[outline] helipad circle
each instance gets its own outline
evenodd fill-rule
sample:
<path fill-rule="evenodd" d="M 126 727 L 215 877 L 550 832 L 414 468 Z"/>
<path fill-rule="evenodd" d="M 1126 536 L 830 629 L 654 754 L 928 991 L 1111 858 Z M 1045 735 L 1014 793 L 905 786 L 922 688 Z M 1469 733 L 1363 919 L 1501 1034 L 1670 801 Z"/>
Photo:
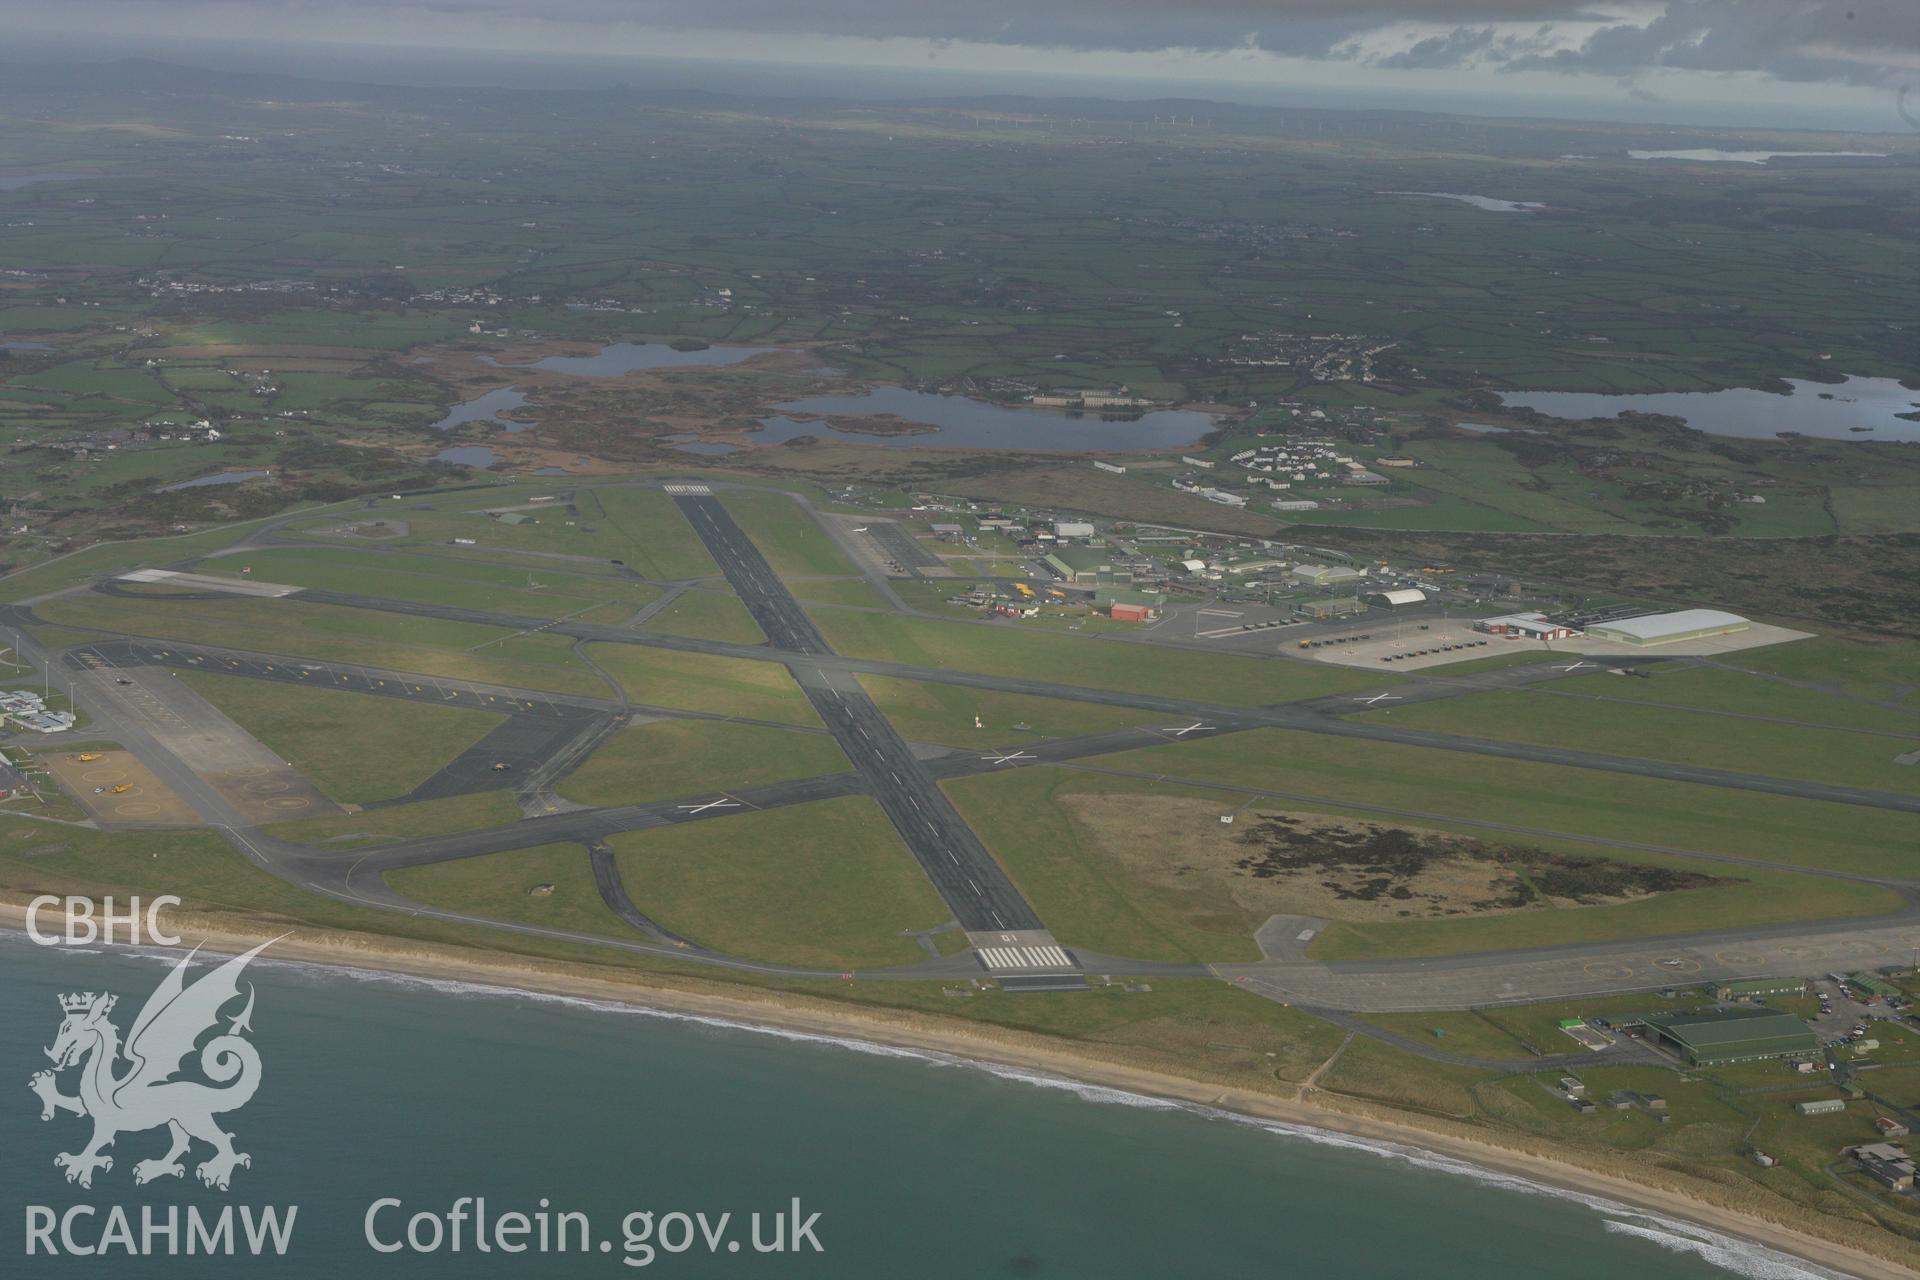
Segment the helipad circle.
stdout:
<path fill-rule="evenodd" d="M 228 771 L 231 776 L 237 778 L 255 778 L 264 776 L 269 773 L 269 769 L 263 766 L 250 766 Z"/>
<path fill-rule="evenodd" d="M 1729 949 L 1715 953 L 1715 959 L 1724 964 L 1739 966 L 1755 966 L 1764 964 L 1764 957 L 1755 952 L 1737 949 Z"/>
<path fill-rule="evenodd" d="M 281 796 L 268 799 L 264 803 L 266 807 L 280 811 L 292 811 L 304 809 L 310 806 L 310 802 L 305 798 Z"/>
<path fill-rule="evenodd" d="M 131 817 L 147 816 L 159 812 L 160 805 L 151 802 L 143 801 L 132 801 L 115 806 L 115 811 L 121 815 Z"/>
<path fill-rule="evenodd" d="M 102 783 L 120 780 L 126 776 L 125 770 L 109 767 L 83 772 L 82 777 L 85 781 Z"/>
<path fill-rule="evenodd" d="M 246 783 L 244 789 L 249 793 L 255 795 L 271 795 L 289 790 L 289 784 L 279 781 L 263 780 Z"/>
<path fill-rule="evenodd" d="M 1680 956 L 1670 956 L 1668 957 L 1655 957 L 1655 964 L 1657 968 L 1672 973 L 1696 973 L 1700 971 L 1702 966 L 1696 961 L 1688 957 Z"/>
<path fill-rule="evenodd" d="M 1793 943 L 1782 944 L 1777 949 L 1781 955 L 1796 959 L 1822 959 L 1829 953 L 1825 947 Z"/>
<path fill-rule="evenodd" d="M 1610 961 L 1593 961 L 1585 964 L 1583 969 L 1591 976 L 1606 979 L 1623 979 L 1633 976 L 1633 968 L 1625 963 Z"/>

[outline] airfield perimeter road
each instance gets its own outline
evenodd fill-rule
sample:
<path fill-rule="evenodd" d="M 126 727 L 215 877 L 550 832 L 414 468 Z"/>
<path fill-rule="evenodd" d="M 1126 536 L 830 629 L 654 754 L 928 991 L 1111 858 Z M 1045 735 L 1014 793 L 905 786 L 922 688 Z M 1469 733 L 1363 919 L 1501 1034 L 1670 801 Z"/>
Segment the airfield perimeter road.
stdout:
<path fill-rule="evenodd" d="M 1034 911 L 920 764 L 882 712 L 850 674 L 790 664 L 790 669 L 816 710 L 966 932 L 1033 931 L 1044 929 Z M 828 656 L 832 653 L 812 622 L 759 551 L 717 498 L 682 494 L 674 499 L 773 646 L 786 655 Z"/>

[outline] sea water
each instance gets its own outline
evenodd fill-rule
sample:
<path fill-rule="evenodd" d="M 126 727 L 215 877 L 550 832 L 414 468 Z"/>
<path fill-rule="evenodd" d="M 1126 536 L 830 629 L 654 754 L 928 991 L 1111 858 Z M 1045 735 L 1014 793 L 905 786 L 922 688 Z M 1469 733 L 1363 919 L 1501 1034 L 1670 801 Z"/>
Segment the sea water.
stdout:
<path fill-rule="evenodd" d="M 90 1191 L 66 1184 L 52 1157 L 84 1142 L 85 1123 L 65 1113 L 43 1123 L 27 1083 L 56 1035 L 64 991 L 114 991 L 124 1032 L 174 957 L 69 951 L 0 932 L 0 1274 L 64 1277 L 109 1266 L 115 1276 L 464 1277 L 676 1275 L 680 1276 L 1222 1278 L 1485 1280 L 1489 1277 L 1796 1280 L 1830 1274 L 1758 1246 L 1405 1148 L 1270 1124 L 935 1056 L 478 988 L 257 962 L 245 974 L 255 993 L 250 1036 L 264 1063 L 256 1097 L 220 1120 L 251 1159 L 224 1193 L 198 1185 L 192 1174 L 135 1186 L 133 1165 L 164 1150 L 162 1130 L 122 1134 Z M 25 1257 L 28 1205 L 61 1213 L 78 1204 L 139 1210 L 298 1207 L 285 1257 Z M 485 1197 L 487 1214 L 581 1211 L 609 1249 L 542 1256 L 449 1249 L 379 1253 L 366 1240 L 367 1209 L 376 1203 L 375 1238 L 392 1245 L 417 1211 L 443 1216 L 461 1197 Z M 626 1247 L 621 1223 L 633 1212 L 728 1214 L 731 1240 L 746 1240 L 748 1215 L 762 1213 L 762 1243 L 795 1199 L 814 1220 L 798 1252 L 657 1249 L 644 1268 Z"/>

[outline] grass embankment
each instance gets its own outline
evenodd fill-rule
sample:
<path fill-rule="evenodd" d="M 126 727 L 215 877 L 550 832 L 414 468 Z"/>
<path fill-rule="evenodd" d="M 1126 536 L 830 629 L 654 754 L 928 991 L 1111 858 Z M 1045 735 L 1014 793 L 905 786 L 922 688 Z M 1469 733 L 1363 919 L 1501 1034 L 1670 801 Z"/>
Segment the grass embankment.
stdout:
<path fill-rule="evenodd" d="M 311 781 L 332 800 L 344 804 L 365 804 L 407 794 L 505 720 L 505 715 L 316 687 L 183 670 L 179 678 Z"/>
<path fill-rule="evenodd" d="M 628 894 L 645 913 L 682 937 L 729 954 L 776 963 L 846 969 L 912 964 L 926 955 L 913 939 L 899 936 L 899 930 L 934 928 L 951 915 L 876 803 L 866 797 L 846 797 L 712 820 L 611 836 Z"/>
<path fill-rule="evenodd" d="M 632 726 L 613 735 L 559 785 L 558 792 L 571 801 L 596 806 L 642 803 L 842 772 L 851 767 L 833 737 L 732 722 L 659 720 Z"/>

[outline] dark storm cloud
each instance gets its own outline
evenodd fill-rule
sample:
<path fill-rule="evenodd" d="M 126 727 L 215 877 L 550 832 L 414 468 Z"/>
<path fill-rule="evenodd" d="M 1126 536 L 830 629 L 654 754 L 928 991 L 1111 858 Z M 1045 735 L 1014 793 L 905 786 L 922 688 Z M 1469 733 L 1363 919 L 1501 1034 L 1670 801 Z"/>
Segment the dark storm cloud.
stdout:
<path fill-rule="evenodd" d="M 1654 67 L 1706 72 L 1759 71 L 1790 80 L 1848 79 L 1872 84 L 1888 79 L 1891 68 L 1905 66 L 1910 73 L 1920 44 L 1920 0 L 1670 0 L 1663 13 L 1648 24 L 1619 23 L 1595 31 L 1578 48 L 1516 59 L 1508 64 L 1512 69 L 1574 71 L 1629 75 Z"/>

